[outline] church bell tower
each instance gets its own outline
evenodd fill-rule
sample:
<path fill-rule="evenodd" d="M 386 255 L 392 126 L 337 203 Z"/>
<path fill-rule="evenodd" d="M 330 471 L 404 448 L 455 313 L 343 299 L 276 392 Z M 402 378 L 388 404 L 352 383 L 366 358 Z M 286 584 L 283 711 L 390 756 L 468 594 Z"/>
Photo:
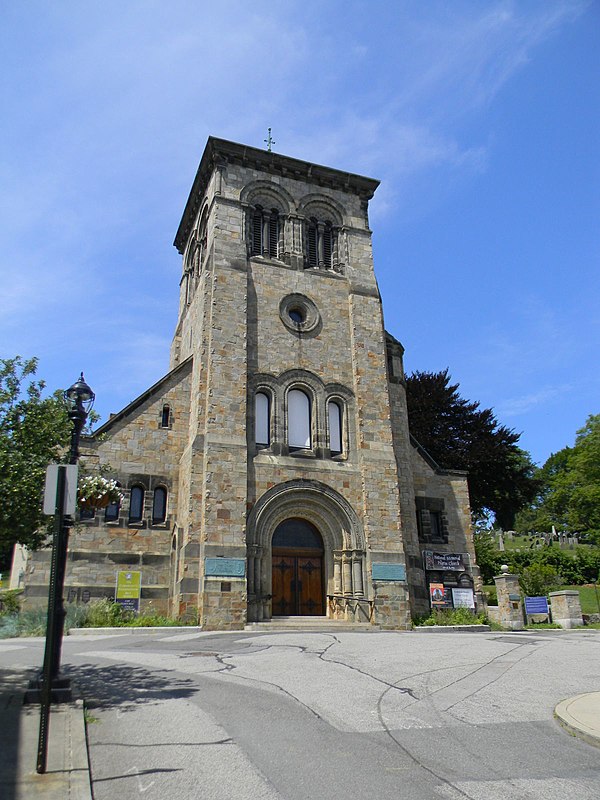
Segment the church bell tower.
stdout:
<path fill-rule="evenodd" d="M 179 464 L 174 595 L 176 614 L 198 608 L 201 623 L 208 629 L 233 629 L 279 617 L 310 616 L 376 622 L 390 628 L 410 627 L 405 558 L 405 528 L 398 475 L 398 448 L 393 435 L 386 340 L 380 299 L 373 268 L 368 206 L 379 181 L 210 137 L 204 153 L 174 242 L 183 259 L 178 322 L 171 350 L 171 370 L 187 360 L 192 361 L 189 436 Z"/>

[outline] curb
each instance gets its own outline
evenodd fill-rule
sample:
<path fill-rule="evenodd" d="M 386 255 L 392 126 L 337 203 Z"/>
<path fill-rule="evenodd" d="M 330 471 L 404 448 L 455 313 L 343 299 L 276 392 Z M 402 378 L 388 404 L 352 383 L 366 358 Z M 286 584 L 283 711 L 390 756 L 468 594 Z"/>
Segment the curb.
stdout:
<path fill-rule="evenodd" d="M 107 635 L 133 635 L 137 634 L 170 633 L 198 633 L 202 632 L 202 626 L 168 626 L 150 627 L 123 626 L 119 627 L 107 627 L 71 628 L 66 635 L 72 636 Z"/>
<path fill-rule="evenodd" d="M 581 694 L 562 701 L 555 707 L 554 716 L 560 725 L 572 735 L 595 747 L 600 748 L 600 730 L 598 726 L 600 703 L 600 692 Z"/>
<path fill-rule="evenodd" d="M 472 633 L 491 632 L 491 628 L 489 625 L 481 624 L 475 625 L 460 625 L 438 626 L 434 625 L 426 626 L 418 626 L 412 629 L 412 632 L 417 633 Z"/>

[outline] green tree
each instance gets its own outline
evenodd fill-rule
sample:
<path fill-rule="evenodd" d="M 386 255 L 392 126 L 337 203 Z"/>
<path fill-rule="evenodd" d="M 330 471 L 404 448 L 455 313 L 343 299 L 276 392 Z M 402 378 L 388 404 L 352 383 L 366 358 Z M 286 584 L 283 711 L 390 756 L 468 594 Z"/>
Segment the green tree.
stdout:
<path fill-rule="evenodd" d="M 472 511 L 478 513 L 493 512 L 497 525 L 505 529 L 512 529 L 516 512 L 530 503 L 536 495 L 537 485 L 533 477 L 535 468 L 528 454 L 517 446 L 520 434 L 498 423 L 491 409 L 481 409 L 478 402 L 468 401 L 459 395 L 459 384 L 452 384 L 448 369 L 438 373 L 416 372 L 407 377 L 407 397 L 410 432 L 441 467 L 468 471 L 468 481 Z"/>
<path fill-rule="evenodd" d="M 477 532 L 474 537 L 474 541 L 477 565 L 479 566 L 484 584 L 492 584 L 495 576 L 500 574 L 500 568 L 505 560 L 505 555 L 497 548 L 494 536 L 487 532 Z"/>
<path fill-rule="evenodd" d="M 525 595 L 530 597 L 545 596 L 550 592 L 559 588 L 563 580 L 553 566 L 546 564 L 535 563 L 522 570 L 519 580 L 520 585 Z"/>
<path fill-rule="evenodd" d="M 3 571 L 9 567 L 14 544 L 18 542 L 35 550 L 45 538 L 45 532 L 42 528 L 45 519 L 42 514 L 42 495 L 46 466 L 53 461 L 58 461 L 68 445 L 70 425 L 60 391 L 49 397 L 42 397 L 45 383 L 35 378 L 38 363 L 36 358 L 26 360 L 19 356 L 6 360 L 0 359 L 0 498 L 0 567 Z"/>
<path fill-rule="evenodd" d="M 600 544 L 600 415 L 590 415 L 584 427 L 577 431 L 574 447 L 566 447 L 557 453 L 551 455 L 542 467 L 536 473 L 539 489 L 531 506 L 516 517 L 518 530 L 550 530 L 553 524 L 558 529 L 585 534 L 589 540 Z"/>

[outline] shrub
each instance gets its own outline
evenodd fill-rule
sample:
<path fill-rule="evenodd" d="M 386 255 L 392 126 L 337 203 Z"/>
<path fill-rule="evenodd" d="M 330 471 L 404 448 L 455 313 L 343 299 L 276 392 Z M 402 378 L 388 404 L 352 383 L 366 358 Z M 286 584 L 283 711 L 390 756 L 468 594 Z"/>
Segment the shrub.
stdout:
<path fill-rule="evenodd" d="M 20 602 L 19 598 L 22 593 L 22 590 L 8 590 L 0 593 L 0 616 L 8 614 L 17 614 L 20 609 Z"/>
<path fill-rule="evenodd" d="M 104 598 L 92 602 L 86 606 L 86 611 L 85 618 L 83 622 L 84 627 L 117 627 L 131 623 L 134 617 L 133 612 L 124 611 L 122 605 L 108 598 Z"/>
<path fill-rule="evenodd" d="M 530 597 L 541 596 L 545 596 L 550 592 L 558 588 L 562 582 L 561 578 L 556 570 L 553 566 L 546 564 L 532 564 L 531 566 L 524 569 L 519 579 L 519 583 L 525 595 Z"/>
<path fill-rule="evenodd" d="M 415 618 L 414 623 L 417 626 L 435 626 L 439 625 L 443 626 L 462 625 L 487 624 L 486 615 L 482 612 L 475 614 L 469 609 L 465 608 L 457 608 L 455 609 L 436 609 L 432 610 L 429 616 Z"/>

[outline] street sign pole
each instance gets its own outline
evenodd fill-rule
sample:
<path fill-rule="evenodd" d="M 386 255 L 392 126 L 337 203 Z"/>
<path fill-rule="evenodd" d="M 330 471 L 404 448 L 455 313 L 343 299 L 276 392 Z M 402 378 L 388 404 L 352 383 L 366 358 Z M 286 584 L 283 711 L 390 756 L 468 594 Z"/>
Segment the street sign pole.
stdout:
<path fill-rule="evenodd" d="M 63 583 L 59 578 L 61 556 L 63 549 L 66 476 L 66 466 L 59 466 L 56 495 L 56 511 L 52 550 L 47 619 L 46 645 L 43 665 L 41 695 L 40 722 L 36 771 L 41 774 L 46 772 L 47 760 L 48 738 L 53 671 L 56 662 L 59 615 L 58 608 L 62 609 L 62 595 Z M 61 616 L 60 623 L 65 619 Z"/>

